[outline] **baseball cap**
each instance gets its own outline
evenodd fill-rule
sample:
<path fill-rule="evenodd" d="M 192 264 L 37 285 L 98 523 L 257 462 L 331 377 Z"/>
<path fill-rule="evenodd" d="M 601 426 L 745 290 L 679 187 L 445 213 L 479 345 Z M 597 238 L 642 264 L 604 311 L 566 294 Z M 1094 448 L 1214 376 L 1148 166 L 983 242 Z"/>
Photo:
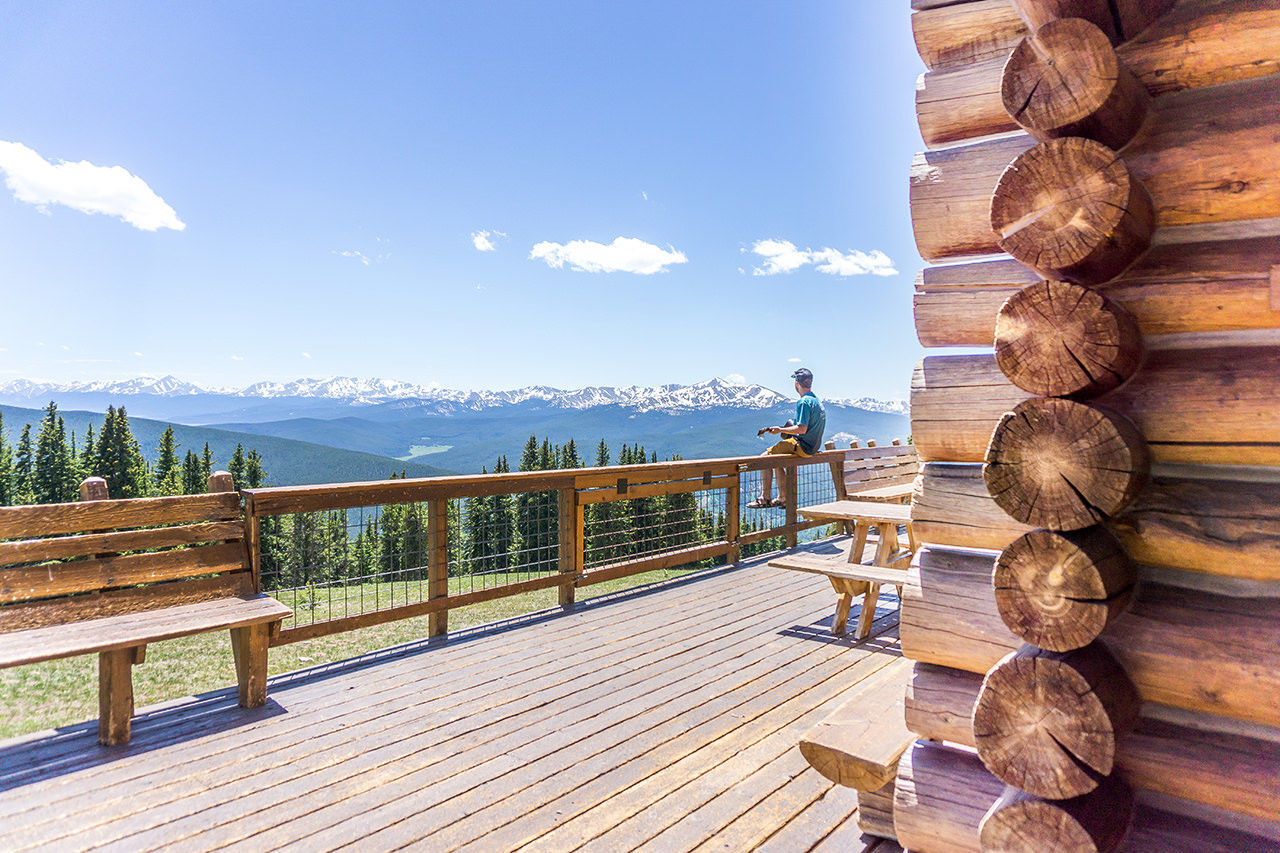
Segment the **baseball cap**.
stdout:
<path fill-rule="evenodd" d="M 801 367 L 792 373 L 790 377 L 799 382 L 803 385 L 807 387 L 812 385 L 813 375 L 809 369 Z"/>

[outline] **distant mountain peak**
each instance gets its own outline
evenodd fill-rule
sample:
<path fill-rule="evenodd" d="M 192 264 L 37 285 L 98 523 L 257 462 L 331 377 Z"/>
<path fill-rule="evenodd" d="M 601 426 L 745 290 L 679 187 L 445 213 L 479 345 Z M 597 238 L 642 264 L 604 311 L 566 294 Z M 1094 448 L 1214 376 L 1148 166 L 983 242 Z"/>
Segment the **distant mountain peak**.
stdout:
<path fill-rule="evenodd" d="M 396 380 L 342 376 L 258 382 L 239 389 L 204 388 L 168 375 L 160 377 L 142 376 L 126 380 L 53 383 L 16 379 L 0 384 L 0 398 L 29 402 L 56 395 L 91 394 L 112 397 L 148 396 L 167 397 L 203 395 L 268 400 L 291 399 L 323 399 L 356 406 L 390 405 L 439 411 L 475 411 L 529 404 L 561 409 L 586 409 L 601 406 L 619 406 L 640 411 L 683 411 L 715 407 L 763 409 L 789 402 L 792 398 L 737 377 L 714 377 L 691 385 L 669 384 L 654 386 L 590 386 L 578 389 L 561 389 L 539 385 L 503 391 L 466 391 L 446 389 L 436 384 L 419 385 Z M 865 398 L 829 401 L 834 404 L 880 412 L 906 414 L 904 401 L 887 401 Z"/>

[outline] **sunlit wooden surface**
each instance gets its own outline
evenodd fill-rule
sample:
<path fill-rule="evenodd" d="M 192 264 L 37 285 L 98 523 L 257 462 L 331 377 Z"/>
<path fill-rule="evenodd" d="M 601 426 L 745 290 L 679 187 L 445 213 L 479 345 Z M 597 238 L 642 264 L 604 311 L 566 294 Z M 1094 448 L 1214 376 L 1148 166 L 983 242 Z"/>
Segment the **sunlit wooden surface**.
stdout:
<path fill-rule="evenodd" d="M 833 785 L 808 766 L 796 746 L 801 736 L 839 704 L 841 691 L 896 658 L 896 600 L 886 595 L 869 639 L 858 642 L 829 635 L 833 593 L 825 578 L 767 568 L 763 559 L 634 592 L 450 637 L 448 645 L 419 645 L 272 679 L 266 707 L 239 709 L 233 689 L 141 710 L 130 745 L 99 748 L 92 723 L 0 744 L 0 848 L 145 850 L 298 849 L 541 850 L 897 850 L 857 832 L 855 791 Z"/>

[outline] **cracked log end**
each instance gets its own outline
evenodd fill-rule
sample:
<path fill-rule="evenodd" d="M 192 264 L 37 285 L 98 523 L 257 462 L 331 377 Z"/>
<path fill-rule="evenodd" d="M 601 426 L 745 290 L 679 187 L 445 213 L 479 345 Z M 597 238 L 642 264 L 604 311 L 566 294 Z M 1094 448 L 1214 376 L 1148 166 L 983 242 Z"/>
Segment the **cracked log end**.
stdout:
<path fill-rule="evenodd" d="M 1132 315 L 1096 291 L 1065 282 L 1044 281 L 1027 286 L 1004 302 L 998 314 L 995 331 L 995 356 L 1001 371 L 1017 386 L 1037 395 L 1095 397 L 1119 386 L 1137 370 L 1142 356 L 1142 336 Z"/>
<path fill-rule="evenodd" d="M 1142 254 L 1150 243 L 1155 215 L 1150 195 L 1113 150 L 1093 140 L 1072 137 L 1045 141 L 1017 157 L 1002 173 L 990 203 L 990 220 L 1000 248 L 1049 279 L 1096 285 L 1114 278 Z"/>
<path fill-rule="evenodd" d="M 1076 136 L 1092 139 L 1116 149 L 1122 148 L 1134 137 L 1146 116 L 1151 96 L 1119 58 L 1105 33 L 1088 20 L 1073 18 L 1050 22 L 1020 42 L 1010 55 L 1003 72 L 1001 94 L 1006 112 L 1037 140 Z"/>
<path fill-rule="evenodd" d="M 1052 651 L 1065 652 L 1089 645 L 1130 601 L 1135 580 L 1134 568 L 1114 536 L 1099 526 L 1076 532 L 1030 531 L 1005 548 L 992 571 L 996 605 L 1007 628 L 1023 641 Z"/>
<path fill-rule="evenodd" d="M 974 710 L 974 737 L 979 756 L 988 769 L 1002 781 L 1037 796 L 1052 799 L 1076 797 L 1094 790 L 1113 771 L 1117 741 L 1135 726 L 1141 703 L 1135 687 L 1115 659 L 1097 643 L 1065 654 L 1025 646 L 1002 659 L 985 676 Z"/>
<path fill-rule="evenodd" d="M 1032 32 L 1052 21 L 1070 18 L 1084 18 L 1099 27 L 1114 45 L 1130 40 L 1174 5 L 1174 0 L 1013 0 L 1013 4 Z"/>
<path fill-rule="evenodd" d="M 1025 401 L 1001 418 L 990 439 L 982 472 L 992 499 L 1011 517 L 1033 527 L 1057 530 L 1079 530 L 1121 513 L 1148 480 L 1149 460 L 1146 444 L 1136 427 L 1123 415 L 1095 405 L 1060 399 L 1035 398 Z"/>
<path fill-rule="evenodd" d="M 1093 792 L 1066 800 L 1045 801 L 1010 786 L 985 815 L 980 826 L 980 843 L 983 853 L 1040 853 L 1051 850 L 1067 853 L 1108 853 L 1118 848 L 1132 820 L 1134 805 L 1133 791 L 1115 775 L 1107 777 Z"/>

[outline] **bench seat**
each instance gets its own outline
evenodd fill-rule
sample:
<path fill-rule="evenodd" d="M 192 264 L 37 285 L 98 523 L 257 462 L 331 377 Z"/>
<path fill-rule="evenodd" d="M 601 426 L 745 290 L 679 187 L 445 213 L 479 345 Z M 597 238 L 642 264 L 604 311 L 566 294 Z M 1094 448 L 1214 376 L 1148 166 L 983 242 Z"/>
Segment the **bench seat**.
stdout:
<path fill-rule="evenodd" d="M 912 669 L 912 660 L 897 656 L 891 663 L 853 685 L 843 703 L 829 716 L 808 732 L 800 741 L 800 750 L 807 761 L 826 778 L 843 786 L 866 791 L 878 791 L 894 779 L 899 758 L 916 737 L 906 726 L 904 708 L 906 690 Z"/>
<path fill-rule="evenodd" d="M 825 575 L 830 578 L 879 584 L 889 584 L 900 586 L 906 581 L 907 574 L 904 568 L 896 568 L 854 564 L 802 552 L 782 555 L 769 561 L 768 566 Z M 906 557 L 912 556 L 907 552 Z"/>
<path fill-rule="evenodd" d="M 165 640 L 218 630 L 239 628 L 265 623 L 278 623 L 293 613 L 289 607 L 266 595 L 254 595 L 208 601 L 154 610 L 134 612 L 84 621 L 17 631 L 0 635 L 0 669 L 78 655 L 127 649 Z"/>

